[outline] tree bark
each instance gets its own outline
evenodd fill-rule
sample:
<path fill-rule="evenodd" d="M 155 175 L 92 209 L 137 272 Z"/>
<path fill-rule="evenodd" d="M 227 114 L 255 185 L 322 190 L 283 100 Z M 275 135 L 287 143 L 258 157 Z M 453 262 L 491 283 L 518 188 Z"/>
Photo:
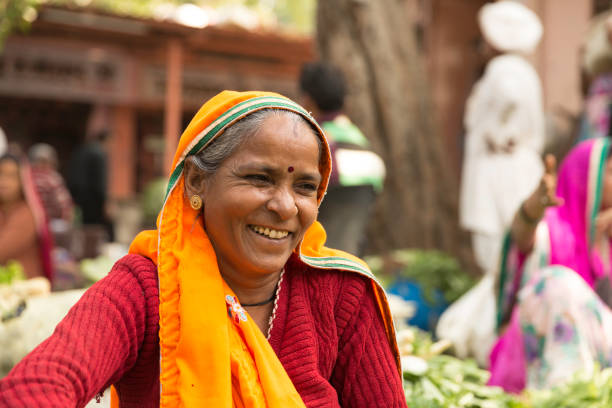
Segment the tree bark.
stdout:
<path fill-rule="evenodd" d="M 345 108 L 348 115 L 362 130 L 371 142 L 373 148 L 386 162 L 387 174 L 383 193 L 379 199 L 370 225 L 368 252 L 380 253 L 397 248 L 437 248 L 458 257 L 464 265 L 473 266 L 469 235 L 460 229 L 458 223 L 458 188 L 439 136 L 435 131 L 434 116 L 422 57 L 418 50 L 412 16 L 409 10 L 413 0 L 319 0 L 317 14 L 317 40 L 321 58 L 339 67 L 345 74 L 349 90 Z"/>

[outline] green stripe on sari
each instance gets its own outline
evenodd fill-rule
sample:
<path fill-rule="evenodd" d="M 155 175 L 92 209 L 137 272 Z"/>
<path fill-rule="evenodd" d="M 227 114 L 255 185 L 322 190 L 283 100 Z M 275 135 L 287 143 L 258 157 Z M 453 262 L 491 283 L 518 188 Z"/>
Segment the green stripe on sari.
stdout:
<path fill-rule="evenodd" d="M 496 325 L 496 329 L 498 331 L 506 317 L 503 310 L 504 308 L 503 302 L 504 300 L 504 296 L 503 290 L 506 284 L 506 281 L 508 277 L 507 265 L 509 252 L 512 244 L 511 234 L 508 230 L 504 238 L 502 249 L 502 256 L 500 262 L 500 274 L 498 284 L 497 302 Z"/>
<path fill-rule="evenodd" d="M 589 222 L 589 242 L 592 246 L 595 238 L 595 221 L 601 205 L 601 200 L 603 176 L 604 171 L 609 151 L 610 145 L 608 139 L 600 139 L 596 142 L 598 145 L 594 146 L 594 150 L 591 157 L 591 160 L 597 160 L 597 167 L 596 182 L 593 187 L 594 191 L 587 192 L 593 197 L 592 206 L 588 211 L 590 211 L 588 220 Z"/>

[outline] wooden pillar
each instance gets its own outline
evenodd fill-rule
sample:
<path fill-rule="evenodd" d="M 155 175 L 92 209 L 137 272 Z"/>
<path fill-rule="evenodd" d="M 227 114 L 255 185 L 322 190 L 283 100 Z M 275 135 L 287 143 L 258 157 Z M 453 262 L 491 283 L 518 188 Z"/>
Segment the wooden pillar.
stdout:
<path fill-rule="evenodd" d="M 112 112 L 112 122 L 113 126 L 112 137 L 109 141 L 109 184 L 110 196 L 114 199 L 123 199 L 130 198 L 134 195 L 135 165 L 137 159 L 136 144 L 136 116 L 134 108 L 130 106 L 115 106 Z"/>
<path fill-rule="evenodd" d="M 169 174 L 171 168 L 173 156 L 180 136 L 181 126 L 182 100 L 182 66 L 183 52 L 182 45 L 179 40 L 173 39 L 168 42 L 166 69 L 165 119 L 164 120 L 164 137 L 165 141 L 164 150 L 164 165 L 165 173 Z"/>

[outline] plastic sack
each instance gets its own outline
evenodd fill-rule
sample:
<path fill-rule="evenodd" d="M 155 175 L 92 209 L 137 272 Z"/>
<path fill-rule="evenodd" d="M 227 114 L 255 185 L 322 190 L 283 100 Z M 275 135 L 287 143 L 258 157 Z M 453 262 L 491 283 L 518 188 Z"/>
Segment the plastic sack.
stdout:
<path fill-rule="evenodd" d="M 495 281 L 493 274 L 487 274 L 471 289 L 444 311 L 439 320 L 436 330 L 437 337 L 451 341 L 453 345 L 456 356 L 462 358 L 473 357 L 483 367 L 489 367 L 489 353 L 497 337 L 495 330 L 495 318 L 496 310 L 494 288 Z"/>

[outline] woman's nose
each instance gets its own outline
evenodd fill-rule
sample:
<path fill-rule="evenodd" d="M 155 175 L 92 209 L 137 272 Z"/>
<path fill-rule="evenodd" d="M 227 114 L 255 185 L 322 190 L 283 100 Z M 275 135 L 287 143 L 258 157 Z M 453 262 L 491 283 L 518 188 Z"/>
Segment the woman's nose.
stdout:
<path fill-rule="evenodd" d="M 275 190 L 273 195 L 268 202 L 267 205 L 268 210 L 272 211 L 277 213 L 281 219 L 285 220 L 295 216 L 298 212 L 296 201 L 292 191 L 287 188 L 280 187 Z"/>

